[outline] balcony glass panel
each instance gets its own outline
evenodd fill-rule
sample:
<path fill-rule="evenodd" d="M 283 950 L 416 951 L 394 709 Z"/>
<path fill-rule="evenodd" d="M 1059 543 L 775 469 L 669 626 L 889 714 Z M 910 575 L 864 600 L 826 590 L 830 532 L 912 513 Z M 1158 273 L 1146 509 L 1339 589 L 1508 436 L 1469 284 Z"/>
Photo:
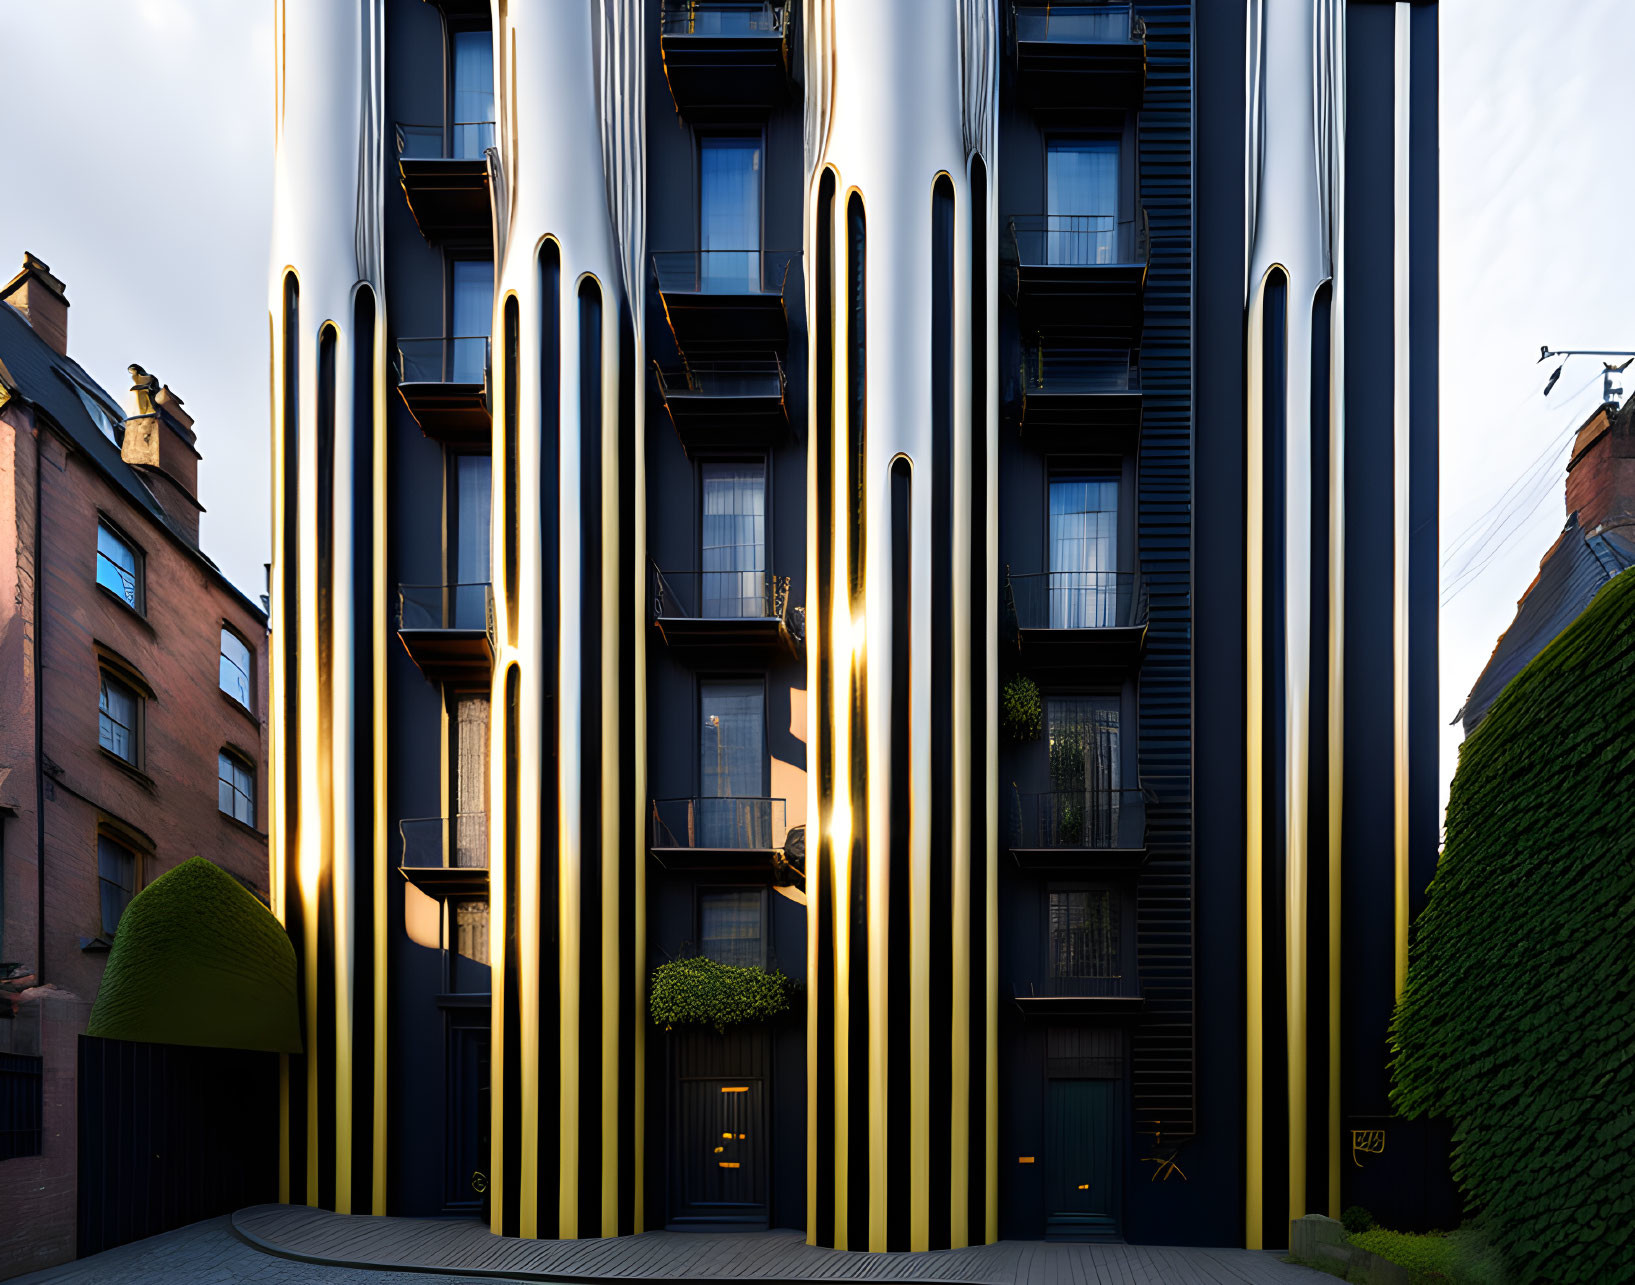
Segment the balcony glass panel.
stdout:
<path fill-rule="evenodd" d="M 1053 347 L 1030 350 L 1026 355 L 1024 363 L 1024 385 L 1029 394 L 1089 394 L 1130 392 L 1139 390 L 1139 369 L 1130 351 L 1122 349 L 1066 348 Z"/>
<path fill-rule="evenodd" d="M 398 341 L 399 365 L 399 382 L 404 383 L 453 383 L 486 384 L 490 357 L 490 342 L 486 334 L 448 337 L 403 338 Z"/>
<path fill-rule="evenodd" d="M 722 796 L 716 797 L 658 800 L 653 801 L 651 844 L 656 848 L 739 850 L 768 849 L 783 846 L 788 833 L 786 800 L 761 797 Z"/>
<path fill-rule="evenodd" d="M 491 588 L 488 583 L 439 585 L 402 585 L 399 591 L 399 630 L 448 630 L 493 632 L 493 614 Z"/>
<path fill-rule="evenodd" d="M 781 295 L 794 252 L 725 250 L 661 252 L 653 256 L 659 290 L 663 293 L 687 293 L 717 295 Z"/>
<path fill-rule="evenodd" d="M 669 36 L 755 36 L 779 33 L 783 28 L 784 5 L 769 3 L 764 0 L 670 0 L 662 17 L 662 34 Z"/>
<path fill-rule="evenodd" d="M 399 824 L 402 845 L 401 866 L 414 868 L 439 868 L 483 869 L 488 867 L 488 820 L 485 812 L 467 812 L 452 816 L 404 819 Z"/>
<path fill-rule="evenodd" d="M 691 363 L 687 368 L 657 371 L 664 397 L 733 398 L 781 398 L 785 390 L 785 376 L 780 361 L 775 357 L 763 361 L 732 363 Z"/>
<path fill-rule="evenodd" d="M 1132 39 L 1132 10 L 1129 4 L 1073 3 L 1047 3 L 1043 4 L 1017 4 L 1016 9 L 1016 37 L 1021 41 L 1076 43 L 1099 43 L 1126 42 Z"/>
<path fill-rule="evenodd" d="M 488 148 L 494 146 L 494 122 L 490 119 L 458 121 L 446 128 L 441 124 L 424 124 L 398 123 L 396 128 L 398 160 L 482 160 Z"/>

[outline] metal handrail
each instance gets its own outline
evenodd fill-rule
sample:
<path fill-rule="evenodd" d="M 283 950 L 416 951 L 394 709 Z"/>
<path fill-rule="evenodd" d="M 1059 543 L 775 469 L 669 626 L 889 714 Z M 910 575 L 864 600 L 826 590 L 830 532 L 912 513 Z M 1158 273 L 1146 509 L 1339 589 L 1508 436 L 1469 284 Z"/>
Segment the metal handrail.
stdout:
<path fill-rule="evenodd" d="M 1024 350 L 1021 378 L 1025 392 L 1032 394 L 1083 394 L 1139 392 L 1141 388 L 1140 368 L 1135 352 L 1125 349 L 1070 348 L 1052 347 Z"/>
<path fill-rule="evenodd" d="M 398 160 L 480 160 L 494 144 L 495 121 L 490 120 L 431 124 L 396 122 L 394 127 L 396 150 Z"/>
<path fill-rule="evenodd" d="M 651 256 L 658 288 L 661 293 L 687 293 L 712 295 L 783 295 L 791 264 L 799 257 L 800 251 L 748 250 L 694 250 L 657 252 Z"/>
<path fill-rule="evenodd" d="M 490 581 L 450 584 L 400 585 L 398 599 L 398 630 L 483 630 L 494 641 L 496 633 L 494 600 Z"/>
<path fill-rule="evenodd" d="M 1069 44 L 1118 44 L 1145 41 L 1145 22 L 1133 14 L 1133 6 L 1125 0 L 1110 0 L 1104 3 L 1065 3 L 1055 0 L 1045 3 L 1027 3 L 1020 0 L 1012 5 L 1017 41 L 1051 42 Z"/>
<path fill-rule="evenodd" d="M 1011 846 L 1032 849 L 1114 849 L 1141 847 L 1149 793 L 1141 787 L 1128 788 L 1083 786 L 1077 788 L 1013 795 Z"/>
<path fill-rule="evenodd" d="M 665 570 L 650 562 L 654 619 L 780 619 L 794 637 L 803 637 L 804 609 L 790 605 L 791 578 L 754 570 Z"/>
<path fill-rule="evenodd" d="M 1013 215 L 1009 221 L 1010 251 L 1018 265 L 1029 267 L 1098 267 L 1144 265 L 1149 261 L 1150 237 L 1148 216 L 1143 206 L 1128 220 L 1111 213 Z"/>
<path fill-rule="evenodd" d="M 788 835 L 786 799 L 761 796 L 707 796 L 699 797 L 651 800 L 651 846 L 663 848 L 698 848 L 754 850 L 782 848 Z"/>
<path fill-rule="evenodd" d="M 1147 618 L 1148 599 L 1144 580 L 1135 572 L 1063 571 L 1015 574 L 1007 566 L 1002 606 L 1011 629 L 1100 629 L 1127 628 L 1144 624 Z"/>
<path fill-rule="evenodd" d="M 491 342 L 488 336 L 431 336 L 398 339 L 398 383 L 451 383 L 488 385 L 491 371 Z"/>
<path fill-rule="evenodd" d="M 661 18 L 661 34 L 667 36 L 760 36 L 788 33 L 790 6 L 787 0 L 777 3 L 772 0 L 667 0 Z"/>
<path fill-rule="evenodd" d="M 781 361 L 776 355 L 760 360 L 732 362 L 693 362 L 683 367 L 667 369 L 654 363 L 662 395 L 668 398 L 677 396 L 706 398 L 761 397 L 784 397 L 786 390 L 786 375 Z"/>
<path fill-rule="evenodd" d="M 486 812 L 467 812 L 446 816 L 402 819 L 399 823 L 402 852 L 401 866 L 413 868 L 437 868 L 486 869 L 489 864 L 488 839 L 488 820 Z"/>

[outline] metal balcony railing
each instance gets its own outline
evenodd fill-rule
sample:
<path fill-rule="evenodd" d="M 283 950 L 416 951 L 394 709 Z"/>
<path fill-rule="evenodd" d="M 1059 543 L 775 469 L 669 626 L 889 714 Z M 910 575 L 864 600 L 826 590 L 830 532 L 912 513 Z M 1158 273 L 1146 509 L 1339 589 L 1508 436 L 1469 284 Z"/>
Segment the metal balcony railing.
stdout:
<path fill-rule="evenodd" d="M 495 636 L 495 617 L 492 590 L 489 582 L 459 584 L 399 585 L 398 626 L 399 631 L 440 631 L 485 632 L 492 644 Z"/>
<path fill-rule="evenodd" d="M 1146 796 L 1142 789 L 1082 787 L 1013 796 L 1011 847 L 1027 849 L 1134 849 L 1144 845 Z"/>
<path fill-rule="evenodd" d="M 490 339 L 486 336 L 402 338 L 398 342 L 398 378 L 400 383 L 462 384 L 487 386 L 490 371 L 491 351 Z"/>
<path fill-rule="evenodd" d="M 1016 37 L 1018 41 L 1051 42 L 1070 44 L 1126 43 L 1145 39 L 1145 24 L 1134 15 L 1131 3 L 1026 3 L 1020 1 L 1014 5 Z"/>
<path fill-rule="evenodd" d="M 1024 630 L 1084 630 L 1128 628 L 1145 623 L 1147 615 L 1147 598 L 1144 584 L 1135 572 L 1065 571 L 1019 574 L 1007 571 L 1003 607 L 1014 628 Z"/>
<path fill-rule="evenodd" d="M 411 868 L 434 868 L 485 869 L 489 866 L 488 819 L 485 812 L 467 812 L 450 816 L 404 819 L 399 822 L 402 849 L 401 866 Z"/>
<path fill-rule="evenodd" d="M 661 34 L 665 36 L 761 36 L 786 33 L 788 27 L 790 6 L 787 0 L 775 3 L 764 0 L 666 0 L 661 19 Z"/>
<path fill-rule="evenodd" d="M 1021 267 L 1087 267 L 1141 264 L 1147 263 L 1149 238 L 1147 215 L 1143 208 L 1135 217 L 1120 220 L 1115 214 L 1049 214 L 1012 216 L 1009 223 L 1013 254 Z"/>
<path fill-rule="evenodd" d="M 395 138 L 398 160 L 481 160 L 494 144 L 495 123 L 491 121 L 454 122 L 450 125 L 397 123 L 395 127 Z"/>
<path fill-rule="evenodd" d="M 782 296 L 790 267 L 799 252 L 758 250 L 661 251 L 652 256 L 658 288 L 662 294 L 692 294 L 729 296 L 758 295 Z"/>
<path fill-rule="evenodd" d="M 673 397 L 782 399 L 786 390 L 785 372 L 780 360 L 775 356 L 763 360 L 736 362 L 694 362 L 683 368 L 656 368 L 661 390 L 666 399 Z"/>
<path fill-rule="evenodd" d="M 786 799 L 761 797 L 700 797 L 652 801 L 651 846 L 658 848 L 759 850 L 783 847 L 788 833 Z"/>
<path fill-rule="evenodd" d="M 1033 349 L 1024 352 L 1022 371 L 1023 388 L 1028 395 L 1084 395 L 1137 392 L 1141 389 L 1139 365 L 1132 351 L 1119 349 L 1050 347 Z"/>
<path fill-rule="evenodd" d="M 794 638 L 803 637 L 804 608 L 790 606 L 790 577 L 780 577 L 757 570 L 720 570 L 688 571 L 660 570 L 656 565 L 651 568 L 653 612 L 656 619 L 745 620 L 779 620 Z"/>

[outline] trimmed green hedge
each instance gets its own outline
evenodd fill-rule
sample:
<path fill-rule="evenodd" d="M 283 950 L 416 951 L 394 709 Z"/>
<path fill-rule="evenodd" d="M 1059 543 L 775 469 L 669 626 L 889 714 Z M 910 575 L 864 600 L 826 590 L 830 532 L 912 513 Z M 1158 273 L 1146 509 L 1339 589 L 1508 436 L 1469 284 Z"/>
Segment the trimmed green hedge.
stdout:
<path fill-rule="evenodd" d="M 653 1023 L 666 1029 L 684 1025 L 705 1025 L 720 1031 L 731 1025 L 769 1019 L 789 1009 L 790 980 L 779 971 L 723 964 L 700 955 L 668 962 L 653 970 L 650 991 L 650 1011 Z"/>
<path fill-rule="evenodd" d="M 1445 848 L 1416 930 L 1408 981 L 1393 1022 L 1393 1103 L 1404 1116 L 1443 1115 L 1455 1124 L 1453 1174 L 1482 1215 L 1491 1239 L 1518 1279 L 1584 1282 L 1626 1279 L 1635 1248 L 1635 886 L 1635 571 L 1610 581 L 1583 614 L 1509 684 L 1461 751 L 1447 812 Z"/>

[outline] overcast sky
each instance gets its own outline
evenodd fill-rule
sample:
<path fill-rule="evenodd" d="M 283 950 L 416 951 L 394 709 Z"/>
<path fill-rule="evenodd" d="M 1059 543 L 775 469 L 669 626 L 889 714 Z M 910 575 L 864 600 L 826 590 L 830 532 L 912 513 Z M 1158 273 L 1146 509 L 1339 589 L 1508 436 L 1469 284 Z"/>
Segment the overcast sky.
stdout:
<path fill-rule="evenodd" d="M 0 0 L 0 45 L 21 52 L 9 60 L 0 125 L 8 160 L 7 197 L 0 205 L 0 281 L 32 250 L 68 285 L 70 352 L 113 392 L 124 394 L 127 364 L 142 363 L 182 396 L 199 432 L 204 547 L 248 594 L 262 593 L 269 543 L 266 275 L 269 231 L 272 127 L 271 0 Z M 1448 724 L 1562 524 L 1563 431 L 1582 420 L 1600 397 L 1594 361 L 1573 362 L 1548 401 L 1538 395 L 1550 366 L 1536 366 L 1539 345 L 1635 348 L 1619 265 L 1635 195 L 1626 133 L 1635 114 L 1635 79 L 1622 72 L 1623 52 L 1635 47 L 1635 5 L 1626 0 L 1442 0 L 1441 539 L 1452 555 L 1444 571 L 1441 659 L 1442 780 L 1452 776 L 1460 733 Z M 1505 522 L 1490 532 L 1481 518 L 1500 501 Z"/>

